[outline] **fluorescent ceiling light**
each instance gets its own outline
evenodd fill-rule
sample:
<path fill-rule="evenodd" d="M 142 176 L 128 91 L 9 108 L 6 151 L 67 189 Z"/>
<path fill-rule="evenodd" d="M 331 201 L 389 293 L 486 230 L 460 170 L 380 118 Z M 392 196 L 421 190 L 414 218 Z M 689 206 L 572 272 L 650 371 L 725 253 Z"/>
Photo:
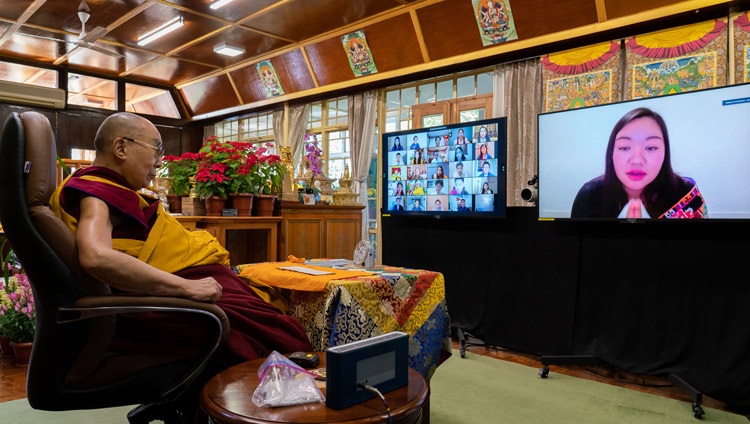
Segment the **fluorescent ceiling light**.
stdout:
<path fill-rule="evenodd" d="M 245 49 L 238 47 L 229 45 L 225 43 L 218 44 L 214 48 L 214 52 L 220 54 L 232 57 L 245 53 Z"/>
<path fill-rule="evenodd" d="M 138 46 L 144 46 L 153 41 L 169 33 L 182 26 L 183 26 L 183 19 L 181 15 L 171 20 L 155 30 L 138 38 Z"/>
<path fill-rule="evenodd" d="M 210 8 L 214 10 L 218 9 L 231 2 L 233 0 L 217 0 L 210 5 Z"/>

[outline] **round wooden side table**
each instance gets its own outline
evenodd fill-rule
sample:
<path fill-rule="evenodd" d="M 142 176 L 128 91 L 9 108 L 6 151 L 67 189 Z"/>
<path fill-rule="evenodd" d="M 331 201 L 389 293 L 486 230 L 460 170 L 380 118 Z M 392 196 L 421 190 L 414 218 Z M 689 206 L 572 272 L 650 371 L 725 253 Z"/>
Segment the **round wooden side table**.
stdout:
<path fill-rule="evenodd" d="M 254 423 L 258 424 L 281 423 L 388 423 L 384 403 L 378 396 L 342 410 L 335 410 L 326 407 L 324 402 L 320 402 L 281 407 L 258 407 L 252 401 L 252 395 L 259 383 L 257 371 L 266 358 L 262 358 L 231 367 L 215 376 L 202 388 L 200 396 L 200 406 L 208 416 L 211 423 Z M 429 386 L 422 375 L 410 368 L 408 374 L 408 385 L 383 394 L 391 410 L 391 416 L 393 424 L 410 424 L 429 423 Z M 318 353 L 321 359 L 320 367 L 325 367 L 325 353 Z M 325 395 L 325 387 L 320 389 Z"/>

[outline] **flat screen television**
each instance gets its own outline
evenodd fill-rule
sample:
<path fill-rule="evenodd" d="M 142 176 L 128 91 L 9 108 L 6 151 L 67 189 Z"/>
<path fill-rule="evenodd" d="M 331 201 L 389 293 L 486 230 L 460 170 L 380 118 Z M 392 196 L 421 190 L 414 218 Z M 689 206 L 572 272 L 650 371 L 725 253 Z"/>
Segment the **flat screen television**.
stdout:
<path fill-rule="evenodd" d="M 506 117 L 456 124 L 386 133 L 382 135 L 383 166 L 382 185 L 382 214 L 393 215 L 447 217 L 451 216 L 472 217 L 504 217 L 506 208 L 506 168 L 507 134 Z"/>
<path fill-rule="evenodd" d="M 750 219 L 750 83 L 681 93 L 538 115 L 538 215 L 540 220 L 580 219 L 653 221 L 664 218 Z M 662 116 L 667 135 L 661 135 L 662 126 L 654 119 L 646 119 L 650 112 L 636 108 L 646 108 Z M 615 125 L 630 112 L 637 117 L 617 131 Z M 665 163 L 671 163 L 672 173 L 678 175 L 667 184 Z"/>

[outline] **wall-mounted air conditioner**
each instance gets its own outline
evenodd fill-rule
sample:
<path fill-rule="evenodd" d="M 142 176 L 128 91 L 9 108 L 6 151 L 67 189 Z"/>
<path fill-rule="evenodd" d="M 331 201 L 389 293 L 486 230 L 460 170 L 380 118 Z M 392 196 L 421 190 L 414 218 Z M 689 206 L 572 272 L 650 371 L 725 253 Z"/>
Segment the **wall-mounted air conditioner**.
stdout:
<path fill-rule="evenodd" d="M 0 81 L 0 102 L 23 105 L 28 105 L 53 108 L 62 109 L 65 107 L 66 95 L 65 91 L 61 89 L 17 83 L 8 81 Z"/>

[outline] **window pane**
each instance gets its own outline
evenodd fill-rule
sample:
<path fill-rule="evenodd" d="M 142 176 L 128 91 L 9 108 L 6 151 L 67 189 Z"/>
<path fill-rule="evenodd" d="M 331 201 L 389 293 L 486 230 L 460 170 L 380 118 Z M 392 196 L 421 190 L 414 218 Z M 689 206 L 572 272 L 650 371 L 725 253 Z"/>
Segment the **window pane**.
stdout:
<path fill-rule="evenodd" d="M 450 99 L 454 98 L 453 93 L 453 80 L 446 80 L 448 81 L 437 82 L 437 101 L 441 101 Z"/>
<path fill-rule="evenodd" d="M 386 91 L 386 110 L 398 109 L 401 103 L 400 100 L 400 90 Z"/>
<path fill-rule="evenodd" d="M 422 116 L 422 127 L 425 128 L 425 127 L 438 126 L 443 125 L 443 114 L 438 114 L 434 115 Z"/>
<path fill-rule="evenodd" d="M 477 75 L 477 95 L 484 94 L 489 94 L 493 92 L 493 74 L 491 71 L 486 73 L 482 73 Z"/>
<path fill-rule="evenodd" d="M 336 180 L 342 177 L 344 172 L 345 166 L 349 164 L 350 171 L 351 169 L 350 158 L 344 159 L 333 159 L 329 160 L 329 170 L 328 177 Z M 338 186 L 338 181 L 333 183 L 334 186 Z"/>
<path fill-rule="evenodd" d="M 390 132 L 395 131 L 400 127 L 398 126 L 399 120 L 400 110 L 390 111 L 386 112 L 386 116 L 385 123 L 386 132 Z"/>
<path fill-rule="evenodd" d="M 162 89 L 135 84 L 126 83 L 125 87 L 126 95 L 126 101 L 125 110 L 134 113 L 144 114 L 174 118 L 180 118 L 180 113 L 169 91 Z"/>
<path fill-rule="evenodd" d="M 401 90 L 402 107 L 410 107 L 416 104 L 416 87 L 411 87 Z"/>
<path fill-rule="evenodd" d="M 322 102 L 316 102 L 311 105 L 310 113 L 310 117 L 308 125 L 308 128 L 318 128 L 322 126 Z"/>
<path fill-rule="evenodd" d="M 485 110 L 483 107 L 482 109 L 464 110 L 459 113 L 459 122 L 470 122 L 485 119 Z"/>
<path fill-rule="evenodd" d="M 472 96 L 475 94 L 474 85 L 474 75 L 470 76 L 462 77 L 457 79 L 457 97 L 463 97 Z"/>
<path fill-rule="evenodd" d="M 435 84 L 425 84 L 419 86 L 419 103 L 422 104 L 427 103 L 431 103 L 435 102 Z"/>
<path fill-rule="evenodd" d="M 112 110 L 116 110 L 116 106 L 115 95 L 117 87 L 116 81 L 94 77 L 71 73 L 68 80 L 68 104 Z"/>

